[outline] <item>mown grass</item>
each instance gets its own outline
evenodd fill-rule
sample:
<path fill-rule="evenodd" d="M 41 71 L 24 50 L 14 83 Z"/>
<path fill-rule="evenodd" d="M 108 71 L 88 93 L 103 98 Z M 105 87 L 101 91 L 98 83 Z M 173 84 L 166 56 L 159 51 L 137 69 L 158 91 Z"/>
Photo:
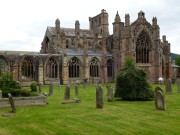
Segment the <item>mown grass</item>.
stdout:
<path fill-rule="evenodd" d="M 156 110 L 154 101 L 123 101 L 116 99 L 112 102 L 107 102 L 106 91 L 105 85 L 103 85 L 104 89 L 104 109 L 96 109 L 95 98 L 95 86 L 90 86 L 84 89 L 81 85 L 79 88 L 79 94 L 80 94 L 77 98 L 81 99 L 81 103 L 67 104 L 60 104 L 63 100 L 65 87 L 63 85 L 61 88 L 55 87 L 54 91 L 54 95 L 48 97 L 48 105 L 44 106 L 17 107 L 17 111 L 16 116 L 10 117 L 4 117 L 0 116 L 0 135 L 52 135 L 56 134 L 61 135 L 120 135 L 118 134 L 127 135 L 153 135 L 151 134 L 160 135 L 165 135 L 180 134 L 180 93 L 177 93 L 177 86 L 173 86 L 174 95 L 166 95 L 166 103 L 167 109 L 166 111 Z M 0 109 L 0 115 L 11 111 L 11 108 Z M 75 98 L 75 91 L 73 86 L 71 89 L 71 98 Z M 43 92 L 47 92 L 49 87 L 45 86 L 43 88 Z M 163 90 L 166 87 L 162 86 Z M 156 84 L 152 86 L 155 88 Z"/>

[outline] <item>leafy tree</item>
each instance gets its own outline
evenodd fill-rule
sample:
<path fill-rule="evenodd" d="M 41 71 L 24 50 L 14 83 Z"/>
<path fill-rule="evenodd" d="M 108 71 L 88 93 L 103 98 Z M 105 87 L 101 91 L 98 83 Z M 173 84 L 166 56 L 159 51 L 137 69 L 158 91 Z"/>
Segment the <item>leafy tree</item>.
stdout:
<path fill-rule="evenodd" d="M 175 60 L 175 64 L 179 66 L 180 66 L 180 56 L 177 56 Z"/>
<path fill-rule="evenodd" d="M 152 99 L 154 95 L 149 83 L 148 84 L 147 76 L 144 70 L 140 69 L 137 67 L 135 62 L 133 58 L 127 57 L 129 58 L 126 58 L 124 67 L 120 71 L 116 79 L 116 86 L 115 97 L 120 97 L 124 100 L 150 100 Z"/>

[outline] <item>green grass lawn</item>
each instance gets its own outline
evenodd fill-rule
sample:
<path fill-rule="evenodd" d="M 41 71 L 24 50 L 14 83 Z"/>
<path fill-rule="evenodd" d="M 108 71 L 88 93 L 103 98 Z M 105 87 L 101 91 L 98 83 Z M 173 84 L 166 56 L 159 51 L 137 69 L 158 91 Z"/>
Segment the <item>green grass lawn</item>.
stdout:
<path fill-rule="evenodd" d="M 17 111 L 16 116 L 8 117 L 4 117 L 0 116 L 0 135 L 55 135 L 53 134 L 64 135 L 68 134 L 77 135 L 141 135 L 173 135 L 175 134 L 180 135 L 180 93 L 177 93 L 177 86 L 173 86 L 174 95 L 166 95 L 166 105 L 167 109 L 166 111 L 156 110 L 154 101 L 123 101 L 115 99 L 113 102 L 107 102 L 106 91 L 105 85 L 103 85 L 104 89 L 104 109 L 96 109 L 95 96 L 95 86 L 90 86 L 84 89 L 81 85 L 79 89 L 79 94 L 80 94 L 77 98 L 81 99 L 81 103 L 61 104 L 63 100 L 65 87 L 63 85 L 61 88 L 55 87 L 54 91 L 54 95 L 47 98 L 49 104 L 45 106 L 18 107 L 17 106 Z M 0 109 L 0 115 L 11 111 L 11 108 Z M 75 91 L 73 86 L 71 89 L 71 98 L 75 98 Z M 43 87 L 43 92 L 47 92 L 49 87 Z M 153 84 L 153 89 L 155 86 Z"/>

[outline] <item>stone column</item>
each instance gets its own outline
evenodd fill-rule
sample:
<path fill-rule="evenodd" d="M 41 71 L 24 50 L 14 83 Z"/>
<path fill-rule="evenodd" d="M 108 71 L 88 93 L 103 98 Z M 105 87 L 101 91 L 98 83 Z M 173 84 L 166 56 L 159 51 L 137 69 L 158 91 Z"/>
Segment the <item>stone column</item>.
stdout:
<path fill-rule="evenodd" d="M 12 71 L 13 69 L 13 80 L 18 81 L 19 81 L 19 79 L 18 76 L 19 78 L 18 71 L 19 73 L 18 69 L 18 65 L 14 65 Z"/>
<path fill-rule="evenodd" d="M 64 65 L 62 67 L 62 71 L 63 77 L 62 75 L 63 81 L 64 84 L 68 84 L 69 82 L 69 74 L 67 61 L 67 57 L 64 57 L 62 65 Z"/>
<path fill-rule="evenodd" d="M 68 84 L 69 82 L 69 81 L 68 78 L 69 80 L 68 68 L 69 67 L 63 66 L 63 80 L 64 84 Z"/>
<path fill-rule="evenodd" d="M 87 78 L 88 80 L 89 76 L 89 70 L 88 61 L 88 57 L 84 56 L 85 57 L 86 57 L 84 61 L 85 61 L 84 66 L 84 78 L 86 79 Z"/>
<path fill-rule="evenodd" d="M 43 80 L 44 76 L 43 71 L 43 65 L 41 63 L 38 67 L 39 74 L 38 75 L 38 79 L 39 83 L 43 84 Z"/>

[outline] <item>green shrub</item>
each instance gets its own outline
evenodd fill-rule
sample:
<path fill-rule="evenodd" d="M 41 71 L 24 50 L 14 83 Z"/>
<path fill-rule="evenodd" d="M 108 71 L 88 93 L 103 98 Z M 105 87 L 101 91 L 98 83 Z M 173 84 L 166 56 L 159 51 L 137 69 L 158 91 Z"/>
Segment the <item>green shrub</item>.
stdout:
<path fill-rule="evenodd" d="M 31 91 L 24 89 L 25 90 L 21 90 L 21 95 L 22 97 L 26 97 L 30 96 L 30 93 Z"/>
<path fill-rule="evenodd" d="M 13 93 L 17 93 L 19 92 L 15 92 L 13 91 L 21 88 L 21 87 L 17 82 L 12 79 L 12 74 L 9 72 L 4 72 L 1 74 L 0 81 L 0 90 L 2 90 L 2 93 L 3 97 L 7 97 L 8 95 L 6 94 L 11 93 L 12 94 Z"/>
<path fill-rule="evenodd" d="M 31 91 L 33 92 L 37 92 L 37 83 L 36 82 L 32 82 L 31 85 Z"/>
<path fill-rule="evenodd" d="M 148 100 L 152 99 L 154 95 L 149 83 L 148 84 L 147 76 L 144 70 L 140 69 L 137 67 L 135 62 L 133 58 L 126 58 L 125 64 L 123 68 L 124 69 L 121 69 L 116 79 L 116 86 L 115 97 L 120 97 L 124 100 Z"/>
<path fill-rule="evenodd" d="M 32 92 L 28 93 L 31 95 L 28 96 L 38 96 L 38 93 L 36 92 Z"/>

